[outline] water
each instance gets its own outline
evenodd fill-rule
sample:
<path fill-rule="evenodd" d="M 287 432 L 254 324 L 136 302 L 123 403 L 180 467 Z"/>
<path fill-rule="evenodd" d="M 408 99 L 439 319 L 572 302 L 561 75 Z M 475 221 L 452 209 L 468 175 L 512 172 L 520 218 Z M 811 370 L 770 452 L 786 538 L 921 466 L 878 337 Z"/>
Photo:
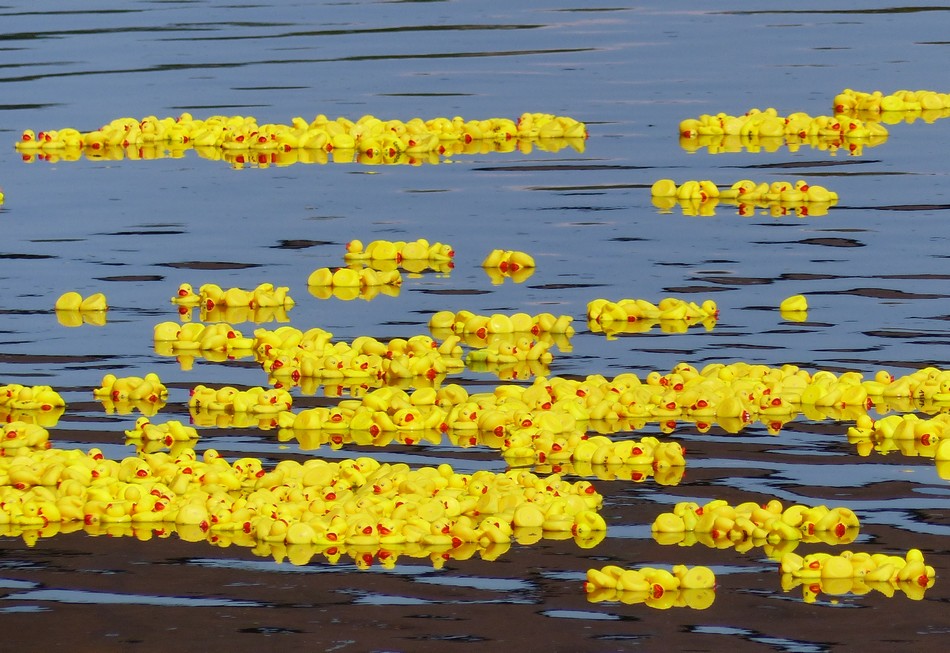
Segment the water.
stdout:
<path fill-rule="evenodd" d="M 712 10 L 690 3 L 584 6 L 576 2 L 459 2 L 239 3 L 204 2 L 111 3 L 89 10 L 54 2 L 4 5 L 0 65 L 0 185 L 5 193 L 0 246 L 0 383 L 51 384 L 69 403 L 50 435 L 57 447 L 99 446 L 114 457 L 131 454 L 122 437 L 138 415 L 107 414 L 90 393 L 107 371 L 120 376 L 157 372 L 171 391 L 163 417 L 188 420 L 187 391 L 196 384 L 258 386 L 266 380 L 253 362 L 222 364 L 199 359 L 190 370 L 152 348 L 152 326 L 178 317 L 169 299 L 182 282 L 251 288 L 265 281 L 289 287 L 298 304 L 287 314 L 294 327 L 324 327 L 342 341 L 366 334 L 382 339 L 426 333 L 428 317 L 437 309 L 570 314 L 578 333 L 550 365 L 550 375 L 668 372 L 678 362 L 738 361 L 900 375 L 925 366 L 947 367 L 947 143 L 950 119 L 888 125 L 888 140 L 855 155 L 809 148 L 713 154 L 679 146 L 678 121 L 705 113 L 741 114 L 753 107 L 826 115 L 840 90 L 947 89 L 945 6 L 827 3 L 820 9 L 738 1 Z M 33 540 L 18 535 L 0 538 L 0 607 L 11 645 L 80 650 L 251 648 L 289 644 L 317 650 L 538 650 L 605 651 L 639 649 L 822 651 L 936 646 L 946 637 L 947 483 L 928 456 L 860 455 L 844 436 L 848 424 L 802 414 L 773 434 L 759 423 L 735 435 L 678 422 L 669 435 L 687 445 L 687 470 L 680 484 L 592 479 L 605 498 L 606 539 L 591 549 L 551 538 L 448 561 L 402 556 L 388 569 L 378 559 L 309 557 L 297 551 L 190 540 L 186 533 L 140 539 L 76 531 Z M 235 166 L 196 155 L 146 160 L 23 161 L 13 146 L 23 129 L 95 128 L 117 117 L 176 116 L 186 110 L 198 117 L 239 114 L 287 124 L 293 116 L 515 118 L 527 110 L 571 116 L 587 124 L 590 136 L 582 149 L 457 155 L 436 165 L 303 164 Z M 803 599 L 802 588 L 782 590 L 776 563 L 757 548 L 747 552 L 659 545 L 648 533 L 653 517 L 677 501 L 772 499 L 848 506 L 862 518 L 862 533 L 848 548 L 897 554 L 918 546 L 939 576 L 920 601 L 875 592 Z M 406 276 L 398 296 L 349 301 L 316 299 L 305 286 L 312 269 L 339 265 L 347 240 L 420 239 L 450 243 L 457 252 L 452 272 Z M 724 203 L 706 218 L 654 207 L 648 188 L 662 177 L 716 181 L 806 179 L 837 191 L 841 201 L 822 216 L 741 215 Z M 459 471 L 506 468 L 497 451 L 483 446 L 313 447 L 253 427 L 201 430 L 200 449 L 214 447 L 230 458 L 372 455 L 417 466 L 448 461 Z M 720 581 L 714 603 L 705 610 L 587 602 L 582 585 L 587 568 L 706 563 Z M 609 339 L 586 326 L 586 304 L 594 298 L 667 297 L 716 300 L 721 316 L 714 328 L 667 334 L 659 328 Z M 106 326 L 63 327 L 51 307 L 64 291 L 105 292 L 110 304 Z M 529 251 L 539 266 L 526 282 L 493 285 L 479 264 L 493 248 Z M 796 292 L 810 298 L 807 322 L 784 321 L 775 307 Z M 448 379 L 479 391 L 499 383 L 497 375 L 469 370 Z M 298 408 L 332 400 L 296 389 Z"/>

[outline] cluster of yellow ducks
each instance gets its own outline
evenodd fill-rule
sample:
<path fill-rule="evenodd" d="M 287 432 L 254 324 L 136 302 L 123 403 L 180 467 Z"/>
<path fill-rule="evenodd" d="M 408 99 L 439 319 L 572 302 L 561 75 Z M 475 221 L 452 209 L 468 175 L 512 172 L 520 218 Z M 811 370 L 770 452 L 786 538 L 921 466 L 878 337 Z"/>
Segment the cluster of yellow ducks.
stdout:
<path fill-rule="evenodd" d="M 950 415 L 943 413 L 924 419 L 913 413 L 887 415 L 875 421 L 866 415 L 858 416 L 853 427 L 849 427 L 847 434 L 850 443 L 856 445 L 859 455 L 868 456 L 873 450 L 883 455 L 895 450 L 907 456 L 933 457 L 940 467 L 941 462 L 950 460 Z"/>
<path fill-rule="evenodd" d="M 93 395 L 98 399 L 106 398 L 116 403 L 126 401 L 131 403 L 146 402 L 154 404 L 165 401 L 168 396 L 168 390 L 156 373 L 148 373 L 143 377 L 134 376 L 118 377 L 108 372 L 103 377 L 100 387 L 93 390 Z"/>
<path fill-rule="evenodd" d="M 286 459 L 268 470 L 256 458 L 243 458 L 230 463 L 210 449 L 199 458 L 192 449 L 183 449 L 176 457 L 160 451 L 111 461 L 99 451 L 44 449 L 0 457 L 1 523 L 19 529 L 40 529 L 60 523 L 161 525 L 165 523 L 198 527 L 203 533 L 222 535 L 241 532 L 261 542 L 311 546 L 324 550 L 345 545 L 381 548 L 416 543 L 440 547 L 447 552 L 464 544 L 480 547 L 510 542 L 515 529 L 566 534 L 580 539 L 601 537 L 607 526 L 598 512 L 602 498 L 587 481 L 568 482 L 555 475 L 542 478 L 528 471 L 457 473 L 448 465 L 410 469 L 407 465 L 382 463 L 367 457 L 331 462 L 313 458 L 302 463 Z"/>
<path fill-rule="evenodd" d="M 143 416 L 137 419 L 134 429 L 125 430 L 126 444 L 138 442 L 140 444 L 152 442 L 157 442 L 170 448 L 176 443 L 187 443 L 192 446 L 198 441 L 198 434 L 196 429 L 177 420 L 172 420 L 159 424 L 152 423 L 148 418 Z M 141 450 L 141 445 L 136 448 Z"/>
<path fill-rule="evenodd" d="M 610 338 L 622 333 L 646 332 L 659 323 L 666 331 L 685 331 L 687 327 L 694 325 L 702 325 L 710 331 L 718 321 L 719 311 L 714 300 L 706 300 L 699 304 L 673 297 L 663 298 L 657 305 L 643 299 L 627 298 L 615 301 L 599 298 L 588 303 L 587 308 L 588 327 L 595 333 L 603 332 Z"/>
<path fill-rule="evenodd" d="M 792 552 L 785 553 L 781 560 L 782 586 L 786 592 L 801 584 L 803 588 L 803 596 L 806 602 L 814 602 L 820 594 L 837 595 L 849 594 L 864 595 L 875 589 L 890 598 L 899 590 L 911 599 L 921 600 L 926 590 L 934 585 L 935 579 L 935 569 L 926 563 L 920 549 L 910 549 L 903 557 L 896 555 L 863 552 L 843 551 L 839 554 L 820 552 L 802 556 Z"/>
<path fill-rule="evenodd" d="M 347 242 L 344 257 L 345 262 L 365 262 L 372 266 L 379 262 L 392 261 L 399 263 L 406 261 L 420 261 L 451 262 L 455 255 L 454 247 L 440 242 L 431 243 L 423 237 L 414 241 L 400 241 L 374 240 L 365 245 L 362 241 L 355 239 Z"/>
<path fill-rule="evenodd" d="M 739 116 L 722 113 L 701 115 L 697 118 L 684 119 L 679 124 L 680 146 L 690 152 L 706 147 L 710 153 L 765 150 L 776 151 L 785 145 L 792 152 L 804 145 L 817 149 L 835 152 L 845 146 L 851 154 L 859 155 L 865 146 L 875 146 L 885 141 L 888 136 L 887 129 L 879 122 L 872 120 L 865 121 L 853 116 L 835 115 L 812 116 L 802 111 L 783 116 L 770 107 L 763 110 L 754 108 Z"/>
<path fill-rule="evenodd" d="M 295 305 L 295 301 L 288 295 L 289 288 L 284 286 L 276 287 L 270 283 L 262 283 L 252 290 L 247 290 L 235 287 L 226 290 L 215 284 L 209 283 L 201 285 L 196 293 L 191 285 L 183 282 L 179 287 L 177 294 L 172 297 L 172 302 L 179 305 L 188 307 L 201 306 L 209 310 L 217 306 L 237 308 L 266 308 L 281 307 L 285 309 L 290 309 Z"/>
<path fill-rule="evenodd" d="M 388 286 L 398 289 L 401 285 L 403 280 L 398 268 L 386 271 L 378 271 L 370 267 L 365 267 L 357 269 L 348 267 L 334 268 L 325 267 L 314 270 L 308 277 L 307 284 L 309 288 L 354 289 L 362 290 L 384 286 Z"/>
<path fill-rule="evenodd" d="M 586 126 L 570 117 L 541 113 L 524 113 L 518 119 L 494 118 L 480 120 L 440 117 L 427 120 L 416 118 L 406 121 L 364 115 L 356 120 L 340 117 L 333 120 L 322 114 L 309 121 L 297 116 L 289 124 L 259 123 L 255 117 L 214 115 L 201 120 L 186 112 L 176 117 L 117 118 L 96 130 L 84 132 L 73 128 L 40 131 L 24 130 L 15 145 L 26 161 L 42 159 L 52 161 L 75 160 L 81 157 L 119 159 L 147 159 L 181 155 L 185 150 L 193 150 L 205 158 L 228 161 L 234 166 L 334 162 L 376 165 L 438 163 L 450 156 L 491 152 L 530 151 L 533 146 L 554 152 L 568 146 L 582 152 L 587 136 Z"/>
<path fill-rule="evenodd" d="M 39 424 L 18 420 L 5 422 L 0 430 L 0 457 L 10 455 L 20 451 L 40 450 L 49 448 L 49 431 Z"/>
<path fill-rule="evenodd" d="M 248 416 L 278 429 L 280 441 L 414 445 L 448 433 L 456 443 L 487 444 L 500 450 L 512 471 L 460 474 L 447 465 L 417 469 L 361 457 L 334 462 L 285 460 L 269 468 L 253 457 L 229 462 L 212 449 L 196 455 L 197 429 L 173 420 L 157 425 L 145 413 L 126 434 L 139 454 L 113 461 L 98 451 L 51 449 L 42 414 L 60 414 L 66 403 L 50 387 L 0 387 L 0 405 L 8 416 L 0 454 L 0 526 L 28 540 L 72 528 L 147 538 L 169 532 L 219 545 L 242 544 L 302 563 L 320 553 L 332 562 L 348 552 L 358 565 L 394 564 L 397 554 L 429 557 L 434 563 L 476 554 L 491 560 L 513 540 L 530 543 L 542 537 L 573 537 L 580 546 L 594 546 L 606 532 L 600 496 L 588 481 L 567 482 L 562 473 L 608 469 L 609 477 L 677 483 L 686 463 L 683 446 L 655 438 L 613 440 L 606 435 L 656 422 L 669 431 L 678 419 L 693 421 L 702 433 L 714 423 L 733 433 L 757 419 L 780 425 L 801 410 L 849 411 L 857 417 L 848 439 L 920 442 L 940 465 L 950 463 L 950 438 L 942 439 L 945 420 L 892 416 L 874 422 L 866 412 L 889 401 L 950 402 L 950 373 L 930 368 L 896 379 L 883 371 L 867 381 L 858 373 L 808 372 L 797 367 L 710 363 L 700 370 L 683 362 L 665 374 L 536 378 L 529 384 L 503 385 L 479 394 L 440 380 L 469 362 L 544 363 L 550 360 L 551 336 L 571 337 L 571 316 L 489 315 L 442 311 L 428 325 L 447 334 L 441 343 L 426 335 L 382 342 L 367 336 L 336 343 L 324 329 L 256 329 L 250 338 L 227 323 L 159 323 L 154 328 L 156 351 L 182 356 L 213 352 L 219 359 L 252 356 L 268 375 L 272 388 L 194 387 L 188 406 L 193 415 Z M 24 132 L 16 148 L 29 155 L 78 148 L 89 153 L 162 146 L 211 148 L 241 156 L 318 152 L 325 157 L 347 151 L 370 162 L 452 154 L 460 144 L 587 138 L 583 123 L 547 114 L 525 114 L 517 121 L 414 120 L 410 121 L 295 119 L 291 126 L 261 125 L 242 116 L 199 121 L 185 114 L 176 119 L 116 120 L 97 132 Z M 660 542 L 746 548 L 763 542 L 782 552 L 783 584 L 847 581 L 851 592 L 882 582 L 921 593 L 933 584 L 934 572 L 917 549 L 902 557 L 860 553 L 796 555 L 782 545 L 814 538 L 833 545 L 853 540 L 860 524 L 850 509 L 797 505 L 786 508 L 774 499 L 766 504 L 682 503 L 653 522 L 654 537 Z M 888 134 L 880 123 L 846 116 L 845 110 L 870 110 L 876 98 L 850 94 L 835 116 L 779 115 L 773 110 L 703 117 L 680 124 L 681 139 L 722 136 L 769 140 L 875 144 Z M 606 567 L 587 571 L 588 600 L 702 608 L 712 603 L 716 581 L 710 568 L 678 565 L 671 569 Z M 344 259 L 367 267 L 315 270 L 316 286 L 365 287 L 411 260 L 450 265 L 454 252 L 448 245 L 416 242 L 350 241 Z M 653 196 L 693 200 L 721 199 L 833 203 L 837 195 L 817 185 L 741 181 L 724 190 L 709 182 L 658 181 Z M 699 304 L 668 298 L 655 305 L 644 300 L 596 300 L 587 305 L 590 324 L 715 321 L 719 312 L 712 300 Z M 183 284 L 173 301 L 183 308 L 291 308 L 288 289 L 264 284 L 252 291 Z M 162 405 L 168 392 L 155 374 L 138 377 L 107 376 L 93 394 L 103 402 Z M 350 385 L 353 398 L 294 413 L 289 388 L 305 378 Z M 493 250 L 482 265 L 509 275 L 535 267 L 525 252 Z M 105 297 L 66 293 L 56 304 L 57 312 L 105 312 Z M 903 96 L 905 110 L 936 110 L 934 96 Z M 462 360 L 462 337 L 486 341 Z M 545 478 L 518 466 L 552 467 Z M 418 386 L 411 393 L 396 386 L 405 381 Z M 804 310 L 798 298 L 782 309 Z M 880 98 L 881 112 L 898 105 Z"/>
<path fill-rule="evenodd" d="M 617 441 L 587 432 L 594 424 L 608 433 L 631 427 L 631 419 L 660 420 L 691 419 L 703 430 L 711 423 L 747 425 L 754 419 L 787 418 L 803 405 L 850 408 L 863 412 L 849 437 L 876 427 L 864 411 L 885 397 L 950 399 L 950 378 L 938 370 L 924 370 L 897 380 L 882 372 L 870 381 L 855 373 L 806 372 L 797 368 L 712 364 L 700 370 L 681 363 L 668 374 L 652 373 L 643 379 L 627 373 L 609 380 L 595 375 L 579 380 L 538 378 L 529 386 L 499 386 L 494 392 L 471 395 L 457 385 L 421 387 L 410 393 L 389 385 L 370 391 L 365 383 L 363 397 L 293 413 L 291 397 L 281 382 L 296 382 L 304 373 L 321 379 L 390 380 L 397 378 L 434 378 L 461 366 L 460 334 L 484 340 L 489 345 L 466 357 L 467 364 L 492 355 L 515 356 L 519 348 L 527 360 L 549 360 L 549 344 L 530 339 L 545 334 L 572 335 L 571 316 L 514 314 L 479 316 L 466 311 L 443 311 L 431 317 L 430 328 L 452 334 L 441 344 L 426 335 L 383 343 L 364 336 L 351 343 L 333 343 L 331 334 L 318 328 L 303 332 L 288 326 L 272 331 L 258 329 L 248 338 L 227 324 L 158 324 L 155 329 L 156 344 L 171 343 L 172 350 L 219 350 L 234 356 L 244 351 L 258 359 L 278 387 L 248 389 L 196 387 L 188 406 L 196 414 L 227 416 L 247 415 L 280 430 L 279 439 L 295 438 L 302 443 L 422 444 L 452 433 L 453 441 L 495 445 L 510 464 L 556 465 L 556 469 L 621 470 L 634 481 L 666 473 L 661 482 L 678 482 L 685 460 L 683 447 L 651 438 Z M 665 543 L 702 542 L 716 547 L 770 545 L 774 554 L 789 552 L 785 542 L 818 540 L 836 545 L 853 539 L 858 519 L 849 509 L 799 506 L 783 510 L 776 500 L 764 506 L 682 505 L 654 521 L 654 537 Z M 588 308 L 588 319 L 596 323 L 676 319 L 701 321 L 719 315 L 714 302 L 695 303 L 668 298 L 656 305 L 642 300 L 595 300 Z M 138 459 L 160 453 L 146 443 L 175 447 L 178 458 L 197 441 L 197 431 L 174 421 L 159 425 L 142 416 L 127 434 L 128 442 L 140 442 Z M 162 401 L 168 393 L 154 375 L 121 379 L 107 374 L 95 395 L 108 400 Z M 183 305 L 249 304 L 277 289 L 263 283 L 256 291 L 192 289 L 185 284 L 174 301 Z M 940 436 L 922 420 L 911 426 L 891 426 L 897 419 L 887 418 L 876 431 L 904 434 L 894 438 L 931 444 L 937 463 L 950 456 L 950 445 L 939 451 Z M 293 527 L 287 524 L 255 525 L 247 535 L 287 546 L 309 543 L 299 533 L 319 532 L 322 527 Z M 617 574 L 593 575 L 595 579 L 614 578 L 605 585 L 589 584 L 589 599 L 648 603 L 657 599 L 617 584 Z M 17 429 L 5 450 L 21 457 L 49 445 L 42 428 Z M 553 530 L 556 519 L 523 509 L 498 531 L 510 534 L 518 526 Z M 668 605 L 698 606 L 676 592 L 699 588 L 660 582 Z M 576 533 L 600 531 L 602 519 L 588 515 L 570 527 Z M 783 301 L 782 311 L 808 308 L 802 296 Z M 211 514 L 201 507 L 187 510 L 180 527 L 195 526 L 189 514 Z M 376 545 L 376 538 L 364 530 L 367 542 L 351 532 L 353 542 Z M 136 476 L 149 479 L 155 473 L 138 466 Z M 479 545 L 495 542 L 496 535 L 478 537 Z M 354 246 L 353 253 L 362 257 L 366 249 Z M 319 536 L 310 546 L 325 546 Z M 283 302 L 291 301 L 283 288 Z"/>
<path fill-rule="evenodd" d="M 139 455 L 112 462 L 94 450 L 88 453 L 51 449 L 41 427 L 19 422 L 0 462 L 3 522 L 20 531 L 75 521 L 85 524 L 175 524 L 177 528 L 195 528 L 224 543 L 233 535 L 285 547 L 305 545 L 310 554 L 345 551 L 347 546 L 370 547 L 372 560 L 388 547 L 416 544 L 439 548 L 443 560 L 464 544 L 469 553 L 510 542 L 515 532 L 566 533 L 575 538 L 602 537 L 605 525 L 598 511 L 599 497 L 588 482 L 567 483 L 557 472 L 545 479 L 526 472 L 458 474 L 446 466 L 413 471 L 367 459 L 337 463 L 284 461 L 270 471 L 254 458 L 228 463 L 211 449 L 200 460 L 191 449 L 198 431 L 173 420 L 160 425 L 143 416 L 127 434 L 129 440 L 175 447 L 172 454 L 141 447 Z M 348 435 L 355 441 L 392 442 L 396 433 L 404 444 L 421 444 L 427 432 L 448 433 L 495 444 L 510 464 L 555 464 L 622 469 L 634 480 L 686 465 L 682 445 L 651 437 L 617 441 L 587 432 L 594 423 L 609 433 L 629 427 L 629 419 L 693 419 L 705 429 L 711 422 L 788 416 L 804 404 L 867 410 L 880 396 L 950 398 L 950 374 L 929 368 L 895 380 L 883 372 L 866 381 L 857 373 L 807 372 L 794 366 L 775 368 L 745 364 L 710 364 L 700 370 L 682 362 L 667 374 L 652 372 L 643 379 L 629 372 L 610 379 L 593 374 L 583 379 L 537 378 L 529 385 L 500 385 L 490 392 L 471 394 L 456 384 L 405 391 L 388 385 L 335 405 L 293 412 L 291 395 L 281 387 L 248 389 L 196 387 L 188 404 L 193 409 L 268 417 L 281 431 L 281 439 Z M 415 366 L 426 376 L 435 360 L 460 358 L 459 336 L 440 344 L 425 335 L 383 343 L 365 336 L 350 343 L 334 343 L 330 332 L 281 327 L 274 331 L 258 328 L 250 339 L 226 325 L 157 324 L 156 339 L 179 337 L 182 330 L 211 333 L 184 346 L 249 349 L 271 376 L 285 368 L 305 369 L 309 359 L 330 377 L 387 375 L 385 367 L 367 374 L 372 364 Z M 653 530 L 662 538 L 683 542 L 687 532 L 718 545 L 801 539 L 818 532 L 841 541 L 853 536 L 858 520 L 849 509 L 799 506 L 785 509 L 776 501 L 763 506 L 683 505 L 657 518 Z M 445 311 L 437 321 L 469 331 L 467 324 L 506 334 L 520 324 L 528 334 L 568 330 L 570 321 L 550 316 L 477 316 Z M 111 399 L 161 400 L 167 392 L 156 376 L 118 378 L 108 374 L 93 395 Z M 43 410 L 64 402 L 52 389 L 6 386 L 0 396 L 24 409 Z M 589 588 L 592 600 L 649 601 L 609 583 Z M 679 585 L 660 583 L 672 602 L 676 591 L 701 588 L 679 579 Z M 412 499 L 412 488 L 421 488 L 419 500 Z M 668 605 L 696 605 L 686 600 Z"/>
<path fill-rule="evenodd" d="M 608 565 L 600 569 L 592 568 L 587 571 L 585 587 L 590 602 L 612 601 L 628 604 L 643 603 L 652 608 L 665 609 L 676 607 L 688 607 L 694 609 L 706 609 L 714 602 L 716 581 L 714 572 L 709 567 L 676 565 L 670 570 L 652 567 L 644 567 L 637 569 L 628 569 L 615 565 Z"/>
<path fill-rule="evenodd" d="M 707 114 L 681 121 L 679 125 L 680 145 L 689 152 L 706 147 L 710 153 L 749 151 L 776 151 L 784 145 L 792 151 L 803 145 L 834 153 L 844 147 L 851 155 L 861 155 L 864 146 L 874 146 L 884 142 L 889 134 L 884 124 L 912 122 L 918 118 L 930 122 L 950 115 L 950 94 L 926 90 L 902 90 L 886 95 L 879 91 L 867 92 L 846 89 L 832 99 L 833 115 L 812 116 L 800 111 L 782 117 L 773 107 L 762 110 L 754 108 L 739 116 L 720 113 L 713 115 Z"/>
<path fill-rule="evenodd" d="M 751 502 L 733 506 L 722 500 L 713 500 L 701 506 L 694 502 L 677 502 L 672 512 L 659 514 L 651 526 L 656 540 L 665 544 L 681 544 L 687 540 L 686 534 L 696 534 L 696 540 L 716 548 L 728 543 L 764 543 L 775 544 L 782 541 L 795 541 L 818 534 L 829 534 L 824 540 L 839 543 L 853 541 L 861 524 L 854 512 L 844 507 L 829 508 L 824 505 L 812 506 L 797 504 L 785 508 L 780 501 L 774 499 L 763 505 Z"/>
<path fill-rule="evenodd" d="M 902 121 L 911 122 L 919 117 L 928 123 L 936 119 L 950 116 L 950 94 L 926 90 L 901 90 L 886 95 L 879 91 L 868 92 L 845 89 L 834 97 L 833 103 L 835 114 L 860 116 L 890 124 Z"/>
<path fill-rule="evenodd" d="M 516 283 L 523 283 L 535 273 L 535 261 L 531 255 L 521 251 L 511 250 L 493 249 L 482 262 L 482 266 L 493 285 L 500 285 L 509 279 Z"/>
<path fill-rule="evenodd" d="M 755 183 L 749 180 L 739 180 L 727 188 L 720 188 L 710 180 L 690 180 L 678 185 L 671 179 L 660 179 L 651 186 L 652 204 L 662 211 L 668 211 L 678 203 L 685 215 L 711 216 L 720 202 L 736 206 L 740 216 L 754 215 L 757 209 L 762 209 L 773 216 L 795 215 L 800 217 L 825 215 L 829 208 L 837 204 L 838 194 L 822 186 L 808 183 L 804 180 L 766 182 Z"/>
<path fill-rule="evenodd" d="M 557 334 L 569 338 L 575 333 L 571 323 L 574 317 L 567 315 L 556 316 L 547 312 L 531 315 L 521 312 L 512 314 L 494 313 L 490 315 L 479 315 L 467 310 L 453 311 L 437 311 L 429 320 L 428 326 L 433 333 L 450 332 L 458 336 L 473 335 L 482 340 L 489 340 L 492 336 L 507 334 L 529 334 L 534 337 L 544 334 Z"/>

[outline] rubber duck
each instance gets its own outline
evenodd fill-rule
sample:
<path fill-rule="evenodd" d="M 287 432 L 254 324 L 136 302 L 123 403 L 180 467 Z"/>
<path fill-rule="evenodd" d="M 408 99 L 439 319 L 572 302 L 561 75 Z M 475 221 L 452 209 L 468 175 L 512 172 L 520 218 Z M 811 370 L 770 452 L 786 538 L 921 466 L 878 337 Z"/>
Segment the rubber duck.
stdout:
<path fill-rule="evenodd" d="M 789 313 L 806 312 L 808 309 L 808 305 L 807 298 L 803 295 L 794 295 L 784 299 L 780 304 L 780 311 L 783 313 Z"/>
<path fill-rule="evenodd" d="M 60 296 L 55 303 L 55 307 L 57 311 L 79 311 L 83 301 L 83 297 L 78 292 L 72 291 L 68 291 Z"/>

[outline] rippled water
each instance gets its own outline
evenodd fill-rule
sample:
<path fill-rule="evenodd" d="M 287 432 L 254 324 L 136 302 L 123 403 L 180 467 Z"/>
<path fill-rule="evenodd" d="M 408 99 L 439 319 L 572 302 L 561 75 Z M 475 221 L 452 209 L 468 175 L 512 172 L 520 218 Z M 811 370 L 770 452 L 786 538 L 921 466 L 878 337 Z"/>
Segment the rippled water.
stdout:
<path fill-rule="evenodd" d="M 254 386 L 266 383 L 257 365 L 198 360 L 190 370 L 152 348 L 153 324 L 178 318 L 169 298 L 182 282 L 252 288 L 264 281 L 289 286 L 297 303 L 287 317 L 298 328 L 322 327 L 344 341 L 366 333 L 380 339 L 426 333 L 428 318 L 437 309 L 571 314 L 578 332 L 550 365 L 550 375 L 668 372 L 676 363 L 749 362 L 871 374 L 882 367 L 897 375 L 948 362 L 947 234 L 950 119 L 889 124 L 887 140 L 854 154 L 809 147 L 713 154 L 707 147 L 691 152 L 677 141 L 678 121 L 705 113 L 741 114 L 753 107 L 824 114 L 843 88 L 890 93 L 901 88 L 948 91 L 946 6 L 832 2 L 814 10 L 772 3 L 733 2 L 713 10 L 690 3 L 609 3 L 375 2 L 237 4 L 213 2 L 104 3 L 92 10 L 58 2 L 8 3 L 0 8 L 0 184 L 7 197 L 0 209 L 0 383 L 51 384 L 69 404 L 50 436 L 57 447 L 100 447 L 115 457 L 130 454 L 122 439 L 138 414 L 108 414 L 90 393 L 107 371 L 122 376 L 156 371 L 172 391 L 163 416 L 188 419 L 188 390 L 196 384 Z M 179 535 L 140 540 L 75 531 L 33 541 L 21 535 L 0 538 L 0 609 L 9 645 L 48 650 L 258 649 L 300 645 L 311 650 L 675 650 L 798 651 L 936 649 L 947 637 L 948 493 L 931 457 L 899 454 L 860 456 L 844 436 L 848 424 L 803 414 L 772 434 L 760 423 L 733 434 L 680 422 L 668 434 L 688 447 L 686 476 L 676 485 L 592 479 L 605 498 L 606 540 L 587 550 L 568 540 L 547 539 L 464 560 L 399 559 L 393 569 L 315 557 L 308 562 L 245 546 L 217 547 Z M 515 118 L 527 110 L 567 115 L 586 122 L 590 136 L 582 148 L 463 154 L 425 165 L 228 163 L 191 152 L 152 160 L 23 161 L 13 146 L 23 129 L 95 128 L 119 116 L 174 116 L 186 111 L 196 116 L 241 114 L 287 124 L 293 116 Z M 783 590 L 776 563 L 761 552 L 660 545 L 649 534 L 653 517 L 682 499 L 767 500 L 848 506 L 863 522 L 852 548 L 897 554 L 918 546 L 939 577 L 921 600 L 872 592 L 804 600 L 801 588 Z M 420 239 L 450 243 L 457 251 L 454 270 L 407 275 L 398 296 L 348 301 L 315 298 L 305 286 L 312 269 L 339 264 L 347 240 Z M 655 208 L 648 189 L 662 177 L 716 181 L 806 179 L 837 191 L 841 200 L 824 216 L 745 214 L 722 202 L 709 217 Z M 587 568 L 706 563 L 720 581 L 714 603 L 705 610 L 588 602 L 582 584 Z M 201 430 L 199 448 L 264 458 L 370 455 L 417 465 L 448 461 L 459 471 L 506 469 L 497 451 L 483 446 L 308 447 L 251 427 Z M 715 327 L 671 334 L 658 327 L 609 339 L 586 325 L 586 304 L 596 298 L 672 296 L 716 300 L 722 313 Z M 51 308 L 65 290 L 106 293 L 110 306 L 105 326 L 64 327 Z M 538 261 L 537 271 L 523 283 L 492 284 L 479 263 L 494 248 L 526 250 Z M 796 292 L 810 298 L 807 322 L 786 321 L 775 307 Z M 500 383 L 495 373 L 469 370 L 450 379 L 474 390 Z M 300 407 L 330 401 L 296 390 Z"/>

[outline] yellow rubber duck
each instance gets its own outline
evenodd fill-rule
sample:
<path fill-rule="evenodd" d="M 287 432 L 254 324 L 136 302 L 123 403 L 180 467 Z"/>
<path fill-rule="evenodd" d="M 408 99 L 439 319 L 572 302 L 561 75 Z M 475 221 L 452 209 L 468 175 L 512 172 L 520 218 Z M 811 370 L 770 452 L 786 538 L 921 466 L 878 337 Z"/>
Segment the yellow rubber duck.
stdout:
<path fill-rule="evenodd" d="M 779 308 L 782 318 L 790 321 L 801 322 L 807 320 L 807 315 L 808 305 L 807 298 L 803 295 L 798 294 L 785 298 L 780 304 Z"/>

